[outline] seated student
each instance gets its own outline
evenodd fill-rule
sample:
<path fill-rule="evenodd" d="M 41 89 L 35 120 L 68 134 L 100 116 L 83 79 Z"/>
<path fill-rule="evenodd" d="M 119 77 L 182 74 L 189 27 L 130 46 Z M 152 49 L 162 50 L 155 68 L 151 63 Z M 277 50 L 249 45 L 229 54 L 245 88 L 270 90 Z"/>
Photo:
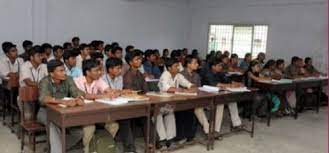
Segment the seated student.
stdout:
<path fill-rule="evenodd" d="M 29 57 L 28 50 L 32 48 L 33 44 L 33 42 L 29 40 L 24 40 L 22 44 L 24 51 L 23 53 L 18 56 L 24 60 L 24 62 L 25 62 L 29 60 Z"/>
<path fill-rule="evenodd" d="M 29 87 L 34 87 L 38 88 L 38 84 L 44 77 L 48 75 L 47 68 L 47 66 L 46 65 L 42 63 L 40 52 L 39 52 L 33 48 L 32 48 L 27 52 L 30 54 L 29 61 L 26 61 L 22 66 L 19 73 L 19 81 L 20 87 L 31 86 Z M 32 106 L 28 104 L 26 105 L 24 105 L 25 115 L 25 119 L 27 120 L 31 120 L 32 114 L 33 113 Z M 22 106 L 23 106 L 20 100 L 18 100 L 18 105 L 21 112 L 22 112 Z"/>
<path fill-rule="evenodd" d="M 103 80 L 112 88 L 110 89 L 122 90 L 123 88 L 123 81 L 121 73 L 122 69 L 122 67 L 123 63 L 121 59 L 111 57 L 106 60 L 106 69 L 107 73 L 103 75 Z"/>
<path fill-rule="evenodd" d="M 197 127 L 195 123 L 195 120 L 194 113 L 198 118 L 202 126 L 203 125 L 202 120 L 203 119 L 199 119 L 200 118 L 204 117 L 202 113 L 200 116 L 198 109 L 204 109 L 202 108 L 198 108 L 194 110 L 181 111 L 175 113 L 176 118 L 177 134 L 176 138 L 179 140 L 180 139 L 186 139 L 187 142 L 192 141 L 194 138 L 196 133 Z M 199 66 L 198 56 L 188 55 L 185 57 L 184 64 L 184 69 L 181 73 L 184 77 L 187 80 L 195 85 L 195 86 L 200 87 L 201 85 L 201 79 L 198 73 L 196 72 Z"/>
<path fill-rule="evenodd" d="M 126 54 L 135 50 L 134 46 L 130 45 L 128 45 L 125 49 Z M 117 46 L 118 47 L 119 47 L 118 43 Z M 115 44 L 114 43 L 114 45 L 115 45 Z"/>
<path fill-rule="evenodd" d="M 119 58 L 117 59 L 122 59 L 123 58 L 122 49 L 121 47 L 115 47 L 115 48 L 111 50 L 112 57 Z"/>
<path fill-rule="evenodd" d="M 231 87 L 231 88 L 242 87 L 242 83 L 240 83 L 232 81 L 226 76 L 224 70 L 223 72 L 223 67 L 224 63 L 223 63 L 219 60 L 215 60 L 211 62 L 210 63 L 210 69 L 206 76 L 207 82 L 208 85 L 215 86 L 222 88 L 226 88 Z M 237 106 L 237 103 L 233 102 L 235 103 L 229 103 L 228 106 L 232 122 L 234 128 L 240 128 L 242 123 L 240 118 Z M 219 135 L 221 127 L 223 116 L 224 110 L 224 106 L 224 104 L 217 105 L 216 117 L 215 126 L 216 137 L 221 139 L 220 135 Z M 202 123 L 203 123 L 207 122 L 203 116 Z M 209 124 L 210 123 L 205 124 L 208 126 Z M 205 112 L 201 112 L 199 113 L 203 113 Z M 205 131 L 205 132 L 209 132 L 207 131 Z M 206 126 L 204 129 L 205 130 Z"/>
<path fill-rule="evenodd" d="M 73 79 L 77 87 L 78 88 L 82 91 L 83 91 L 87 94 L 89 94 L 89 99 L 111 98 L 119 95 L 119 92 L 116 91 L 111 89 L 107 83 L 102 79 L 100 79 L 101 77 L 102 72 L 98 65 L 99 63 L 94 60 L 90 59 L 83 61 L 82 68 L 83 72 L 83 76 L 78 77 Z M 84 135 L 83 139 L 84 149 L 84 153 L 89 153 L 89 144 L 92 138 L 93 134 L 95 130 L 95 125 L 88 125 L 90 126 L 85 126 L 83 127 Z M 106 123 L 105 128 L 114 138 L 118 130 L 118 124 L 114 122 L 108 122 Z"/>
<path fill-rule="evenodd" d="M 80 68 L 76 67 L 76 58 L 77 54 L 72 50 L 67 50 L 69 51 L 65 51 L 63 55 L 64 65 L 66 73 L 66 75 L 70 76 L 74 78 L 77 77 L 82 76 L 82 70 Z"/>
<path fill-rule="evenodd" d="M 101 70 L 102 74 L 100 75 L 104 75 L 104 74 L 106 70 L 104 68 L 105 64 L 104 66 L 104 57 L 102 53 L 100 52 L 95 52 L 91 54 L 90 55 L 91 59 L 92 59 L 98 62 L 99 64 L 99 66 Z"/>
<path fill-rule="evenodd" d="M 240 66 L 240 68 L 243 72 L 247 71 L 249 67 L 249 63 L 251 62 L 252 58 L 251 53 L 246 53 L 243 61 L 241 62 L 239 68 Z"/>
<path fill-rule="evenodd" d="M 230 59 L 229 68 L 229 72 L 241 72 L 241 70 L 238 65 L 239 63 L 239 58 L 237 54 L 232 54 Z"/>
<path fill-rule="evenodd" d="M 304 64 L 304 69 L 305 69 L 308 75 L 313 76 L 319 76 L 322 74 L 313 66 L 312 62 L 312 58 L 308 57 L 306 57 L 304 61 L 305 65 Z"/>
<path fill-rule="evenodd" d="M 281 76 L 282 79 L 284 76 L 285 62 L 283 59 L 279 59 L 277 60 L 276 61 L 276 67 L 275 72 Z"/>
<path fill-rule="evenodd" d="M 229 57 L 224 54 L 218 59 L 222 62 L 223 66 L 223 70 L 225 73 L 229 72 L 229 70 L 230 64 L 229 66 L 230 62 Z"/>
<path fill-rule="evenodd" d="M 24 62 L 22 58 L 18 57 L 18 52 L 16 47 L 17 46 L 10 42 L 6 42 L 2 43 L 2 48 L 4 53 L 5 54 L 1 56 L 0 61 L 0 67 L 1 65 L 0 71 L 0 75 L 1 79 L 6 80 L 7 80 L 10 78 L 18 78 L 20 69 L 21 69 L 21 66 Z"/>
<path fill-rule="evenodd" d="M 53 56 L 52 56 L 47 60 L 49 61 L 53 59 L 59 60 L 63 62 L 63 47 L 59 46 L 60 45 L 55 45 L 53 48 Z"/>
<path fill-rule="evenodd" d="M 162 57 L 161 57 L 164 62 L 166 62 L 169 58 L 170 60 L 169 55 L 169 50 L 168 49 L 164 49 L 162 55 Z"/>
<path fill-rule="evenodd" d="M 176 58 L 172 58 L 167 61 L 165 65 L 166 65 L 167 71 L 164 71 L 161 76 L 158 85 L 160 91 L 171 92 L 173 93 L 179 91 L 184 91 L 185 89 L 180 88 L 180 86 L 184 87 L 189 89 L 194 86 L 192 83 L 185 79 L 183 75 L 179 73 L 179 63 L 180 63 Z M 160 146 L 163 150 L 165 147 L 174 147 L 173 139 L 176 137 L 176 125 L 174 111 L 171 105 L 165 105 L 167 106 L 161 108 L 160 110 L 160 114 L 157 116 L 157 120 L 156 127 L 159 137 L 160 142 L 159 143 Z"/>
<path fill-rule="evenodd" d="M 227 56 L 225 57 L 230 57 L 230 52 L 226 50 L 227 51 L 224 51 L 223 55 Z"/>
<path fill-rule="evenodd" d="M 296 56 L 293 56 L 291 60 L 291 64 L 287 66 L 284 73 L 286 78 L 293 79 L 295 79 L 300 78 L 305 76 L 305 72 L 303 72 L 302 68 L 303 64 L 303 60 L 300 58 Z"/>
<path fill-rule="evenodd" d="M 123 76 L 123 88 L 138 91 L 147 92 L 148 88 L 143 75 L 139 70 L 142 64 L 142 58 L 138 50 L 134 50 L 125 56 L 125 59 L 129 65 L 129 69 L 128 70 Z M 129 120 L 123 120 L 119 121 L 120 131 L 123 143 L 124 148 L 124 152 L 136 152 L 136 146 L 135 148 L 134 138 L 131 125 L 131 119 L 127 119 Z"/>
<path fill-rule="evenodd" d="M 96 52 L 99 52 L 103 54 L 104 52 L 104 42 L 100 40 L 95 41 L 98 43 L 95 43 L 95 46 Z"/>
<path fill-rule="evenodd" d="M 177 59 L 179 62 L 179 72 L 183 71 L 184 67 L 183 69 L 182 63 L 183 61 L 182 60 L 183 56 L 180 50 L 173 50 L 171 53 L 170 57 L 173 58 Z"/>
<path fill-rule="evenodd" d="M 76 57 L 76 67 L 80 68 L 81 70 L 82 68 L 82 62 L 87 59 L 90 59 L 90 46 L 84 43 L 80 45 L 78 49 L 80 50 L 80 54 Z"/>
<path fill-rule="evenodd" d="M 66 42 L 64 43 L 63 44 L 63 48 L 64 52 L 65 52 L 72 49 L 73 47 L 71 43 L 70 42 Z"/>
<path fill-rule="evenodd" d="M 129 65 L 127 61 L 126 60 L 126 64 L 125 62 L 123 66 L 122 73 L 123 75 L 128 71 L 130 66 Z M 144 54 L 145 53 L 140 50 L 136 49 L 133 51 L 136 52 L 140 58 L 144 59 L 143 58 Z M 148 76 L 147 75 L 145 72 L 143 65 L 142 64 L 139 68 L 139 71 L 143 74 L 144 78 Z M 131 53 L 132 52 L 128 52 L 126 55 L 126 56 Z"/>
<path fill-rule="evenodd" d="M 79 106 L 84 104 L 80 97 L 85 95 L 85 93 L 78 89 L 75 84 L 72 78 L 67 76 L 65 72 L 64 64 L 60 61 L 56 60 L 52 60 L 48 62 L 47 67 L 49 75 L 45 77 L 40 81 L 39 86 L 39 101 L 41 106 L 38 112 L 37 117 L 40 122 L 46 125 L 47 123 L 47 111 L 46 104 L 60 104 L 69 107 Z M 60 129 L 54 124 L 50 122 L 49 127 L 49 135 L 50 153 L 62 153 L 62 146 Z M 83 137 L 83 133 L 80 127 L 74 127 L 72 128 L 67 128 L 66 144 L 65 148 L 69 149 L 76 145 Z M 72 97 L 72 100 L 63 100 L 64 97 Z"/>
<path fill-rule="evenodd" d="M 112 53 L 111 52 L 112 48 L 113 49 L 111 45 L 110 44 L 106 44 L 104 48 L 104 55 L 105 59 L 104 57 L 105 62 L 103 63 L 106 63 L 106 60 L 111 57 L 113 57 Z"/>
<path fill-rule="evenodd" d="M 73 37 L 71 41 L 73 49 L 74 48 L 79 48 L 80 46 L 79 47 L 80 43 L 80 38 L 78 37 Z"/>
<path fill-rule="evenodd" d="M 46 60 L 47 62 L 50 57 L 52 53 L 52 48 L 53 48 L 49 43 L 45 43 L 41 45 L 42 50 L 45 52 L 46 58 Z"/>
<path fill-rule="evenodd" d="M 262 69 L 259 77 L 263 77 L 271 79 L 279 80 L 281 79 L 281 75 L 276 73 L 275 71 L 276 67 L 276 63 L 275 61 L 271 59 L 264 65 L 263 70 Z M 273 109 L 272 107 L 271 112 L 275 112 L 279 110 L 280 104 L 281 103 L 280 100 L 277 95 L 271 95 L 267 94 L 268 98 L 269 96 L 270 98 L 273 103 Z M 257 79 L 256 76 L 255 79 Z M 279 115 L 281 114 L 276 114 Z"/>
<path fill-rule="evenodd" d="M 261 52 L 256 56 L 258 57 L 254 60 L 257 60 L 259 63 L 261 67 L 262 69 L 265 63 L 265 59 L 266 57 L 265 53 Z"/>
<path fill-rule="evenodd" d="M 154 51 L 155 50 L 146 50 L 145 55 L 145 60 L 143 64 L 143 65 L 145 72 L 146 74 L 147 72 L 147 77 L 151 78 L 155 78 L 156 79 L 160 78 L 161 74 L 161 72 L 159 68 L 156 64 L 156 55 Z"/>
<path fill-rule="evenodd" d="M 192 54 L 192 56 L 198 58 L 196 59 L 200 59 L 198 50 L 197 49 L 193 49 L 192 52 L 191 56 Z"/>

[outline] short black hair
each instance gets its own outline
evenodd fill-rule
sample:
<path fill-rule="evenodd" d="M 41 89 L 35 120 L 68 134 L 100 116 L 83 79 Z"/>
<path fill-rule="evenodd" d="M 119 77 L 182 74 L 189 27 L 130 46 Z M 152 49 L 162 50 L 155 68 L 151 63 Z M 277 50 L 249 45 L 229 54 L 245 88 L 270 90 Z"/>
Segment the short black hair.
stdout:
<path fill-rule="evenodd" d="M 36 45 L 32 47 L 33 49 L 42 54 L 42 53 L 46 53 L 45 52 L 40 45 Z"/>
<path fill-rule="evenodd" d="M 139 50 L 134 49 L 136 50 L 126 53 L 125 59 L 128 64 L 131 65 L 129 64 L 135 57 L 140 56 L 140 53 L 137 51 Z"/>
<path fill-rule="evenodd" d="M 296 62 L 300 59 L 298 56 L 293 56 L 291 59 L 291 64 L 295 63 Z"/>
<path fill-rule="evenodd" d="M 11 48 L 15 47 L 17 46 L 10 42 L 3 42 L 2 45 L 2 49 L 6 55 L 6 53 L 8 53 Z"/>
<path fill-rule="evenodd" d="M 92 60 L 93 59 L 96 60 L 98 58 L 102 58 L 103 60 L 104 56 L 102 53 L 98 52 L 93 52 L 93 54 L 92 52 L 90 56 Z"/>
<path fill-rule="evenodd" d="M 245 56 L 245 58 L 252 55 L 250 54 L 252 53 L 246 53 Z"/>
<path fill-rule="evenodd" d="M 47 67 L 48 73 L 54 72 L 55 69 L 60 66 L 63 66 L 65 64 L 63 62 L 59 60 L 53 59 L 54 60 L 50 60 L 47 64 Z"/>
<path fill-rule="evenodd" d="M 213 66 L 223 63 L 221 62 L 223 61 L 214 59 L 210 61 L 209 64 L 209 68 L 213 68 L 211 67 Z"/>
<path fill-rule="evenodd" d="M 73 52 L 73 50 L 67 50 L 69 51 L 64 51 L 63 56 L 63 60 L 65 61 L 72 57 L 76 57 L 77 56 L 76 53 Z"/>
<path fill-rule="evenodd" d="M 33 42 L 29 40 L 24 40 L 22 44 L 23 48 L 25 48 L 29 46 L 33 46 Z"/>
<path fill-rule="evenodd" d="M 42 49 L 44 50 L 48 49 L 52 49 L 52 47 L 49 43 L 45 43 L 41 45 Z"/>
<path fill-rule="evenodd" d="M 59 45 L 55 45 L 54 47 L 53 45 L 53 53 L 57 52 L 57 50 L 62 49 L 63 51 L 63 47 Z"/>
<path fill-rule="evenodd" d="M 181 51 L 177 50 L 173 50 L 170 55 L 171 58 L 177 58 L 181 56 Z"/>
<path fill-rule="evenodd" d="M 98 44 L 99 46 L 99 41 L 95 40 L 94 40 L 92 41 L 91 41 L 90 45 L 95 48 L 97 48 Z"/>
<path fill-rule="evenodd" d="M 78 37 L 73 37 L 72 40 L 72 42 L 76 41 L 80 41 L 80 38 Z"/>
<path fill-rule="evenodd" d="M 166 62 L 165 60 L 165 65 L 167 69 L 168 71 L 170 67 L 176 63 L 179 63 L 179 60 L 176 58 L 172 58 L 168 59 Z"/>
<path fill-rule="evenodd" d="M 278 59 L 276 62 L 276 66 L 278 66 L 284 63 L 284 60 L 282 59 Z"/>
<path fill-rule="evenodd" d="M 79 45 L 79 50 L 83 50 L 88 47 L 90 47 L 88 44 L 84 43 L 83 43 Z"/>
<path fill-rule="evenodd" d="M 112 48 L 114 48 L 120 45 L 119 44 L 118 42 L 112 42 L 111 44 Z"/>
<path fill-rule="evenodd" d="M 310 60 L 311 62 L 312 58 L 310 57 L 306 57 L 304 61 L 306 65 Z"/>
<path fill-rule="evenodd" d="M 122 66 L 123 64 L 122 60 L 121 59 L 110 57 L 112 58 L 108 58 L 106 61 L 106 65 L 105 63 L 106 67 L 106 71 L 108 72 L 108 69 L 113 68 L 117 66 Z"/>
<path fill-rule="evenodd" d="M 196 59 L 198 62 L 198 58 L 195 56 L 191 55 L 187 55 L 184 60 L 183 66 L 186 67 L 187 67 L 188 64 L 192 63 L 193 59 Z"/>
<path fill-rule="evenodd" d="M 35 47 L 32 47 L 32 48 L 28 50 L 29 59 L 30 61 L 30 57 L 33 56 L 38 53 L 41 54 L 43 53 L 42 50 Z"/>
<path fill-rule="evenodd" d="M 129 52 L 130 49 L 134 49 L 134 46 L 130 45 L 128 45 L 125 49 L 126 53 Z"/>
<path fill-rule="evenodd" d="M 96 60 L 92 59 L 86 59 L 88 60 L 84 60 L 82 63 L 82 67 L 83 75 L 86 76 L 87 71 L 89 71 L 93 68 L 97 68 L 99 65 Z"/>
<path fill-rule="evenodd" d="M 275 66 L 276 65 L 276 61 L 272 59 L 271 59 L 269 60 L 268 60 L 266 64 L 265 63 L 264 68 L 269 68 L 271 66 Z"/>
<path fill-rule="evenodd" d="M 121 51 L 124 50 L 119 46 L 118 46 L 111 50 L 111 53 L 113 54 L 117 53 L 115 52 L 119 50 Z"/>
<path fill-rule="evenodd" d="M 68 49 L 69 46 L 73 46 L 72 45 L 70 42 L 66 42 L 63 44 L 63 48 L 64 50 Z"/>
<path fill-rule="evenodd" d="M 112 46 L 110 44 L 106 44 L 104 48 L 104 52 L 106 53 L 112 50 Z"/>
<path fill-rule="evenodd" d="M 233 53 L 235 54 L 231 54 L 231 58 L 239 58 L 237 54 Z"/>
<path fill-rule="evenodd" d="M 147 58 L 151 56 L 156 54 L 157 53 L 153 50 L 149 49 L 145 51 L 145 58 Z"/>

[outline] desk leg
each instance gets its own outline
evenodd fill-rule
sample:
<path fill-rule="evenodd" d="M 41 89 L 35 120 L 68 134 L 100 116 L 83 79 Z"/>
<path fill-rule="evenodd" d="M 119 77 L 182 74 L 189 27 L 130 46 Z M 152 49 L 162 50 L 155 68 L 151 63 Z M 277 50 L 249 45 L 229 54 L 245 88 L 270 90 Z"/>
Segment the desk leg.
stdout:
<path fill-rule="evenodd" d="M 211 112 L 210 127 L 209 133 L 211 146 L 211 150 L 214 150 L 214 146 L 215 138 L 214 133 L 215 135 L 215 126 L 217 107 L 215 103 L 213 103 L 212 106 Z"/>
<path fill-rule="evenodd" d="M 62 136 L 61 134 L 62 144 L 62 153 L 66 153 L 66 129 L 67 128 L 63 127 L 61 129 Z"/>
<path fill-rule="evenodd" d="M 46 128 L 47 140 L 47 148 L 48 146 L 47 150 L 48 148 L 48 153 L 52 152 L 51 151 L 50 138 L 50 131 L 49 133 L 50 129 L 50 122 L 48 116 L 47 118 Z M 49 114 L 46 115 L 49 116 Z"/>
<path fill-rule="evenodd" d="M 11 129 L 12 134 L 14 132 L 13 127 L 14 129 L 14 96 L 13 89 L 11 89 L 10 92 L 10 106 L 11 114 L 10 112 L 11 116 L 11 124 L 10 122 Z"/>
<path fill-rule="evenodd" d="M 319 113 L 319 109 L 321 102 L 321 98 L 322 86 L 320 85 L 318 89 L 317 101 L 316 106 L 316 113 L 318 114 Z"/>
<path fill-rule="evenodd" d="M 153 122 L 152 126 L 153 125 L 151 129 L 152 129 L 152 140 L 150 148 L 151 148 L 150 151 L 150 153 L 155 153 L 156 151 L 156 135 L 157 135 L 156 131 L 157 117 L 158 107 L 159 106 L 155 105 L 153 107 L 153 113 L 151 114 L 154 114 L 150 117 L 153 117 Z"/>
<path fill-rule="evenodd" d="M 210 121 L 209 121 L 210 123 L 208 131 L 207 140 L 208 141 L 207 144 L 207 150 L 208 152 L 211 148 L 212 144 L 212 137 L 213 131 L 212 133 L 213 129 L 213 119 L 214 121 L 213 116 L 214 103 L 213 103 L 209 105 L 210 107 Z"/>
<path fill-rule="evenodd" d="M 145 151 L 146 153 L 150 153 L 150 148 L 152 144 L 150 144 L 150 134 L 151 118 L 151 109 L 149 105 L 147 108 L 147 115 L 148 113 L 147 118 L 146 137 L 145 147 Z"/>
<path fill-rule="evenodd" d="M 267 126 L 270 126 L 271 120 L 271 113 L 272 115 L 271 110 L 272 97 L 273 93 L 270 91 L 269 92 L 268 103 L 268 107 L 267 122 Z"/>
<path fill-rule="evenodd" d="M 295 91 L 296 97 L 296 104 L 294 110 L 295 110 L 294 119 L 297 120 L 298 116 L 298 112 L 299 104 L 301 100 L 301 95 L 296 93 L 299 92 L 297 90 Z M 298 87 L 295 88 L 298 89 Z"/>
<path fill-rule="evenodd" d="M 255 104 L 253 100 L 252 103 L 252 107 L 251 120 L 252 124 L 251 128 L 251 132 L 250 135 L 251 133 L 251 138 L 255 137 L 254 136 L 254 131 L 255 117 L 255 105 L 254 107 Z"/>

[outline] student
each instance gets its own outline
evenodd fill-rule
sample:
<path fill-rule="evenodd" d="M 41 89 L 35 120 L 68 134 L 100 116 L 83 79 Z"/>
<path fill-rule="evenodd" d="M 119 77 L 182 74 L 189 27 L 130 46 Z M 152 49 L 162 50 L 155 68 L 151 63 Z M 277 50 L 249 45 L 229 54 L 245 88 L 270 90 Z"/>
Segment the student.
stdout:
<path fill-rule="evenodd" d="M 80 42 L 80 38 L 78 37 L 73 37 L 71 41 L 73 49 L 74 48 L 79 48 Z"/>
<path fill-rule="evenodd" d="M 305 65 L 304 68 L 309 75 L 312 76 L 319 76 L 322 74 L 313 66 L 312 62 L 312 58 L 308 57 L 306 57 L 304 61 Z"/>
<path fill-rule="evenodd" d="M 225 57 L 230 57 L 230 52 L 226 50 L 227 51 L 224 51 L 223 55 L 227 56 Z"/>
<path fill-rule="evenodd" d="M 112 57 L 119 58 L 117 59 L 122 59 L 123 58 L 122 49 L 122 48 L 118 46 L 119 47 L 115 47 L 115 48 L 111 50 Z"/>
<path fill-rule="evenodd" d="M 176 58 L 172 58 L 167 61 L 165 65 L 166 65 L 167 71 L 163 72 L 160 78 L 158 85 L 160 91 L 169 92 L 173 93 L 179 91 L 183 91 L 186 90 L 179 87 L 180 86 L 190 89 L 191 88 L 195 86 L 192 83 L 185 79 L 183 75 L 179 73 L 179 63 L 180 63 Z M 156 128 L 159 136 L 159 142 L 160 148 L 165 149 L 163 148 L 168 147 L 173 148 L 175 144 L 174 144 L 173 140 L 176 136 L 176 125 L 174 111 L 171 105 L 167 105 L 161 108 L 160 107 L 160 112 L 157 118 Z"/>
<path fill-rule="evenodd" d="M 100 40 L 96 40 L 94 44 L 95 52 L 99 52 L 103 54 L 104 50 L 104 42 Z"/>
<path fill-rule="evenodd" d="M 39 96 L 40 108 L 37 116 L 38 120 L 45 125 L 47 125 L 47 111 L 46 104 L 60 104 L 69 107 L 84 105 L 83 101 L 80 97 L 85 95 L 85 93 L 78 89 L 75 84 L 72 78 L 66 76 L 65 71 L 64 64 L 60 61 L 56 60 L 52 60 L 48 62 L 47 67 L 49 75 L 45 77 L 40 81 L 39 86 Z M 62 146 L 60 129 L 55 124 L 51 123 L 49 125 L 49 135 L 50 153 L 62 153 Z M 83 137 L 83 133 L 80 127 L 74 127 L 72 128 L 67 128 L 66 143 L 65 149 L 69 149 L 76 145 Z M 66 97 L 71 97 L 74 99 L 68 100 L 62 100 Z"/>
<path fill-rule="evenodd" d="M 82 62 L 87 59 L 90 59 L 90 46 L 84 43 L 80 45 L 78 49 L 80 50 L 80 54 L 76 57 L 76 64 L 77 62 L 76 67 L 77 67 L 81 69 L 82 67 Z"/>
<path fill-rule="evenodd" d="M 106 69 L 107 73 L 103 76 L 103 79 L 112 89 L 121 90 L 123 89 L 123 81 L 121 73 L 122 69 L 122 67 L 123 63 L 121 59 L 115 58 L 111 57 L 113 58 L 108 58 L 106 61 Z"/>
<path fill-rule="evenodd" d="M 79 89 L 87 94 L 89 94 L 89 98 L 91 99 L 110 98 L 117 97 L 120 93 L 116 91 L 111 89 L 107 83 L 102 79 L 100 79 L 102 72 L 98 65 L 99 63 L 94 60 L 90 59 L 83 61 L 82 68 L 83 72 L 83 76 L 78 77 L 73 79 L 76 85 Z M 95 125 L 89 125 L 83 127 L 84 134 L 83 141 L 84 149 L 84 153 L 89 153 L 89 144 L 93 136 L 95 129 Z M 114 122 L 109 121 L 105 124 L 105 128 L 114 138 L 118 130 L 118 124 Z"/>
<path fill-rule="evenodd" d="M 128 54 L 126 54 L 125 59 L 129 65 L 129 68 L 127 72 L 123 75 L 123 88 L 138 91 L 147 92 L 148 88 L 143 75 L 139 70 L 142 64 L 142 58 L 138 50 L 134 50 Z M 135 146 L 133 134 L 131 124 L 131 120 L 127 119 L 129 120 L 123 120 L 119 121 L 120 130 L 122 138 L 124 148 L 124 152 L 136 152 L 136 148 Z"/>
<path fill-rule="evenodd" d="M 161 72 L 159 68 L 156 64 L 156 55 L 154 50 L 146 50 L 145 55 L 145 60 L 143 64 L 143 65 L 145 72 L 145 73 L 149 74 L 148 75 L 147 77 L 152 78 L 159 79 L 161 75 Z"/>
<path fill-rule="evenodd" d="M 249 67 L 249 63 L 251 62 L 252 58 L 251 53 L 246 53 L 244 59 L 240 64 L 240 66 L 239 66 L 242 71 L 245 72 L 247 71 Z"/>
<path fill-rule="evenodd" d="M 24 62 L 29 60 L 29 55 L 28 50 L 32 48 L 33 44 L 33 42 L 29 40 L 24 40 L 22 44 L 24 51 L 23 53 L 18 56 L 24 60 Z"/>
<path fill-rule="evenodd" d="M 74 53 L 73 49 L 74 50 L 73 48 L 72 50 L 66 51 L 64 52 L 63 57 L 64 62 L 64 66 L 66 73 L 66 75 L 71 76 L 73 78 L 77 77 L 82 76 L 82 70 L 80 68 L 76 67 L 76 56 L 78 56 Z"/>
<path fill-rule="evenodd" d="M 230 60 L 229 67 L 229 71 L 232 72 L 241 72 L 241 70 L 238 65 L 239 63 L 239 58 L 237 54 L 232 54 Z"/>
<path fill-rule="evenodd" d="M 291 60 L 291 64 L 287 66 L 284 73 L 286 78 L 293 79 L 300 78 L 304 76 L 304 75 L 301 69 L 301 64 L 299 63 L 303 61 L 299 58 L 300 57 L 294 56 Z"/>
<path fill-rule="evenodd" d="M 200 59 L 198 50 L 197 49 L 193 49 L 192 52 L 191 56 L 192 54 L 192 56 L 197 58 Z"/>
<path fill-rule="evenodd" d="M 279 59 L 277 60 L 276 61 L 276 67 L 275 72 L 281 76 L 282 79 L 284 76 L 285 62 L 283 59 Z"/>
<path fill-rule="evenodd" d="M 63 47 L 59 46 L 60 45 L 55 45 L 53 48 L 53 56 L 52 56 L 47 60 L 49 61 L 53 59 L 59 60 L 63 62 L 63 56 L 64 50 L 63 52 Z"/>
<path fill-rule="evenodd" d="M 164 49 L 163 52 L 162 57 L 161 57 L 164 62 L 166 62 L 169 58 L 169 50 L 168 49 Z"/>
<path fill-rule="evenodd" d="M 230 64 L 230 60 L 229 57 L 224 54 L 220 57 L 219 61 L 221 61 L 223 65 L 223 70 L 225 73 L 229 72 L 230 65 L 228 64 Z"/>
<path fill-rule="evenodd" d="M 105 64 L 104 66 L 104 57 L 102 53 L 100 52 L 95 52 L 91 54 L 90 57 L 92 59 L 98 62 L 99 63 L 99 67 L 101 70 L 103 76 L 106 70 L 104 68 Z"/>
<path fill-rule="evenodd" d="M 18 78 L 20 69 L 21 69 L 21 65 L 24 63 L 23 59 L 18 57 L 18 52 L 16 47 L 17 46 L 10 42 L 5 42 L 2 44 L 2 48 L 4 52 L 4 56 L 3 54 L 0 59 L 0 64 L 1 68 L 0 71 L 0 75 L 1 79 L 6 80 L 7 80 L 10 78 Z"/>
<path fill-rule="evenodd" d="M 262 69 L 265 63 L 265 59 L 266 57 L 265 53 L 261 52 L 257 55 L 256 61 L 257 60 L 258 61 L 261 67 Z"/>
<path fill-rule="evenodd" d="M 43 43 L 41 47 L 42 49 L 46 54 L 46 56 L 47 62 L 50 57 L 52 53 L 52 46 L 48 43 L 44 43 L 44 45 Z"/>
<path fill-rule="evenodd" d="M 195 136 L 197 128 L 196 121 L 194 115 L 194 114 L 198 116 L 199 116 L 198 111 L 198 109 L 204 109 L 202 108 L 198 108 L 194 110 L 181 111 L 175 113 L 176 119 L 177 130 L 177 134 L 176 138 L 179 140 L 180 139 L 186 139 L 187 143 L 193 140 Z M 195 85 L 195 86 L 200 87 L 201 85 L 201 79 L 198 73 L 196 72 L 199 66 L 198 56 L 189 55 L 185 57 L 184 64 L 184 69 L 181 73 L 184 77 L 187 80 Z M 200 123 L 203 125 L 201 122 Z"/>
<path fill-rule="evenodd" d="M 207 79 L 208 85 L 215 86 L 216 86 L 222 89 L 229 88 L 233 88 L 240 87 L 244 86 L 242 84 L 237 82 L 231 81 L 231 79 L 226 76 L 224 70 L 223 72 L 223 67 L 224 63 L 223 63 L 219 60 L 215 60 L 211 62 L 210 63 L 210 70 L 207 74 Z M 228 106 L 232 122 L 234 128 L 241 128 L 241 119 L 240 119 L 236 101 L 235 103 L 229 103 Z M 218 134 L 220 133 L 223 116 L 224 110 L 224 105 L 220 103 L 217 107 L 216 115 L 215 126 L 216 137 L 220 139 L 222 137 Z M 206 123 L 206 125 L 210 125 L 209 124 L 204 116 L 203 118 L 198 120 L 202 120 L 201 123 Z M 204 130 L 206 130 L 205 128 L 204 126 Z"/>
<path fill-rule="evenodd" d="M 63 49 L 65 53 L 67 50 L 71 50 L 73 48 L 71 43 L 69 42 L 65 42 L 63 45 Z"/>
<path fill-rule="evenodd" d="M 179 62 L 179 72 L 183 71 L 183 69 L 184 69 L 182 65 L 182 60 L 181 62 L 182 58 L 182 54 L 180 50 L 173 50 L 171 53 L 170 57 L 178 60 Z"/>
<path fill-rule="evenodd" d="M 128 45 L 125 49 L 126 54 L 133 51 L 134 50 L 134 46 L 130 45 Z M 117 46 L 119 46 L 118 44 Z"/>

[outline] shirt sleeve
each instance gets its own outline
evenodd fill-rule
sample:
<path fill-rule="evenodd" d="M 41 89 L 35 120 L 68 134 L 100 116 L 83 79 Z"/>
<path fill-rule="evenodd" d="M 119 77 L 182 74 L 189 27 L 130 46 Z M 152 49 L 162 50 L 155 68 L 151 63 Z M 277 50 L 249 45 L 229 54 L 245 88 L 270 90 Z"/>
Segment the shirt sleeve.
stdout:
<path fill-rule="evenodd" d="M 42 79 L 39 84 L 39 101 L 42 106 L 45 106 L 45 98 L 48 97 L 52 97 L 51 92 L 49 88 L 49 83 L 48 79 Z"/>
<path fill-rule="evenodd" d="M 149 62 L 145 62 L 143 65 L 145 73 L 146 72 L 152 74 L 152 66 L 153 65 L 149 64 Z"/>
<path fill-rule="evenodd" d="M 19 75 L 19 79 L 20 81 L 24 81 L 26 79 L 30 78 L 31 80 L 30 75 L 31 77 L 31 72 L 27 66 L 25 65 L 27 64 L 23 64 L 20 71 Z"/>
<path fill-rule="evenodd" d="M 102 79 L 98 79 L 100 80 L 97 80 L 97 86 L 100 92 L 103 93 L 104 93 L 105 90 L 110 88 L 108 84 Z"/>
<path fill-rule="evenodd" d="M 5 79 L 10 71 L 8 65 L 8 64 L 5 59 L 1 59 L 0 62 L 0 67 L 1 65 L 0 72 L 0 77 L 3 79 Z"/>
<path fill-rule="evenodd" d="M 193 84 L 185 78 L 182 74 L 178 73 L 177 76 L 178 74 L 177 79 L 179 80 L 177 80 L 181 86 L 185 87 L 190 88 Z"/>
<path fill-rule="evenodd" d="M 169 75 L 166 75 L 169 73 L 163 73 L 160 78 L 159 81 L 158 86 L 161 92 L 162 91 L 166 91 L 173 86 L 170 85 L 170 79 L 171 79 Z"/>
<path fill-rule="evenodd" d="M 68 77 L 66 81 L 67 81 L 68 84 L 69 94 L 70 95 L 75 98 L 80 96 L 84 96 L 86 94 L 78 88 L 71 77 Z"/>

